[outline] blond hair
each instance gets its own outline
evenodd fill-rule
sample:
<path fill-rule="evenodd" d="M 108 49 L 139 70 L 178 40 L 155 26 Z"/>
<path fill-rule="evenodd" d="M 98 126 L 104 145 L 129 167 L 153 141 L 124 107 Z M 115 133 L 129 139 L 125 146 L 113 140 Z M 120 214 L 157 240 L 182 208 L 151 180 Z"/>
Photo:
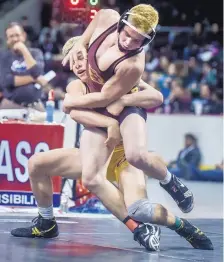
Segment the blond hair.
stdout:
<path fill-rule="evenodd" d="M 131 9 L 130 12 L 131 13 L 129 16 L 128 21 L 139 30 L 144 33 L 147 33 L 157 26 L 159 20 L 159 16 L 157 10 L 149 4 L 139 4 Z"/>
<path fill-rule="evenodd" d="M 62 49 L 62 55 L 65 57 L 71 49 L 80 38 L 82 36 L 75 36 L 77 37 L 70 38 L 64 45 Z"/>

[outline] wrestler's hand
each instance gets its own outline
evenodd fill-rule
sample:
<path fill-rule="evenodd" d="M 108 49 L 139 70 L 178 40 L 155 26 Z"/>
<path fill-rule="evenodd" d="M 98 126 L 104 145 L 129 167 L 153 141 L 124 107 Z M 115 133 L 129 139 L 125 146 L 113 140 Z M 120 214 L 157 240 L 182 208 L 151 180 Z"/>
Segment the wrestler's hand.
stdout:
<path fill-rule="evenodd" d="M 115 116 L 117 116 L 121 113 L 124 108 L 124 104 L 122 100 L 123 99 L 118 99 L 120 100 L 115 101 L 108 106 L 106 107 L 108 108 L 106 108 L 109 113 Z"/>
<path fill-rule="evenodd" d="M 121 139 L 120 129 L 118 121 L 114 120 L 114 122 L 110 125 L 108 126 L 107 130 L 107 134 L 108 136 L 105 142 L 106 146 L 110 148 L 114 148 L 116 146 L 120 143 Z"/>
<path fill-rule="evenodd" d="M 76 42 L 76 43 L 64 58 L 62 61 L 62 65 L 65 66 L 69 61 L 70 69 L 71 70 L 73 69 L 73 65 L 79 60 L 87 59 L 87 48 L 79 41 Z"/>

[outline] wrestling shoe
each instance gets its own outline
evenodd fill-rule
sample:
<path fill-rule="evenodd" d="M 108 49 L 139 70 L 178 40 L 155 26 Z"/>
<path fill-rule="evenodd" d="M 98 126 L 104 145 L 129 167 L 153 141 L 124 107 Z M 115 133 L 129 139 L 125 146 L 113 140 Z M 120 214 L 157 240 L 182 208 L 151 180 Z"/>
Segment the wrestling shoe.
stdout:
<path fill-rule="evenodd" d="M 192 192 L 181 182 L 179 178 L 178 178 L 172 174 L 172 176 L 171 181 L 167 184 L 165 184 L 165 185 L 160 182 L 160 186 L 164 188 L 167 191 L 177 204 L 180 209 L 183 213 L 187 213 L 191 211 L 193 209 L 194 205 L 194 200 Z"/>
<path fill-rule="evenodd" d="M 134 240 L 138 242 L 139 244 L 144 246 L 148 251 L 158 251 L 160 246 L 160 237 L 161 231 L 159 227 L 148 224 L 140 224 L 134 231 Z"/>
<path fill-rule="evenodd" d="M 189 223 L 187 220 L 181 218 L 182 222 L 181 226 L 177 229 L 174 231 L 182 237 L 184 237 L 195 249 L 212 250 L 214 249 L 211 240 L 198 228 Z"/>
<path fill-rule="evenodd" d="M 17 237 L 36 238 L 34 237 L 47 238 L 53 238 L 58 236 L 59 234 L 58 227 L 55 218 L 51 219 L 45 219 L 39 214 L 40 215 L 32 220 L 33 224 L 32 226 L 24 228 L 17 228 L 12 230 L 11 233 L 13 236 Z"/>

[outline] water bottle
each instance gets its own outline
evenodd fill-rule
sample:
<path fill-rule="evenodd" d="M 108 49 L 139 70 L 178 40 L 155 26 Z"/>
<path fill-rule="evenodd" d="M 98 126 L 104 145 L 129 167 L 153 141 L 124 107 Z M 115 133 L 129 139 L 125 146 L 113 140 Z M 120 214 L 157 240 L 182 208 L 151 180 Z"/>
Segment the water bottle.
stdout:
<path fill-rule="evenodd" d="M 66 194 L 62 193 L 61 198 L 60 208 L 61 212 L 65 213 L 69 213 L 68 212 L 69 207 L 68 209 L 69 196 Z"/>
<path fill-rule="evenodd" d="M 52 123 L 54 120 L 54 111 L 55 107 L 54 96 L 54 91 L 55 90 L 51 89 L 48 94 L 48 101 L 46 103 L 46 121 L 50 123 Z"/>

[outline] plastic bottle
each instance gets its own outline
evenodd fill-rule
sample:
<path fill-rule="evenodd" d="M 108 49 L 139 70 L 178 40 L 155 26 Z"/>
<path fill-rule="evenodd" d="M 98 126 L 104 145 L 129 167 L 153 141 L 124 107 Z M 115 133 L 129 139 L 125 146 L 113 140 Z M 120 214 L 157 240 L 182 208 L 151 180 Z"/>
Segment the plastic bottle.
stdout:
<path fill-rule="evenodd" d="M 54 120 L 54 111 L 55 107 L 54 96 L 54 91 L 55 90 L 51 89 L 48 94 L 48 101 L 46 103 L 46 121 L 50 123 L 52 123 Z"/>
<path fill-rule="evenodd" d="M 69 207 L 68 209 L 69 196 L 66 194 L 62 193 L 61 198 L 60 208 L 61 212 L 66 213 L 68 213 Z"/>

